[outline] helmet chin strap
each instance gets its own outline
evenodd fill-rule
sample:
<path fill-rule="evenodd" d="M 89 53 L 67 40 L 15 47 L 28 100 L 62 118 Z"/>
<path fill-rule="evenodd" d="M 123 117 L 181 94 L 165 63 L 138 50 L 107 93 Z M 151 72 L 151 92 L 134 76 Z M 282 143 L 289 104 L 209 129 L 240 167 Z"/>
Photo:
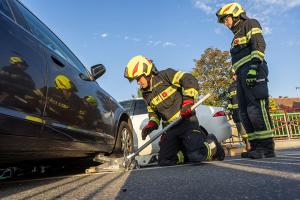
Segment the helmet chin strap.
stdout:
<path fill-rule="evenodd" d="M 148 87 L 151 88 L 152 88 L 152 79 L 153 75 L 151 73 L 151 75 L 146 78 L 146 79 L 148 83 Z"/>
<path fill-rule="evenodd" d="M 234 27 L 240 22 L 240 18 L 235 17 L 234 19 L 233 17 L 233 27 Z"/>
<path fill-rule="evenodd" d="M 233 19 L 233 24 L 230 29 L 232 30 L 230 31 L 233 31 L 235 33 L 237 31 L 235 27 L 238 25 L 241 19 L 236 17 L 234 18 Z"/>

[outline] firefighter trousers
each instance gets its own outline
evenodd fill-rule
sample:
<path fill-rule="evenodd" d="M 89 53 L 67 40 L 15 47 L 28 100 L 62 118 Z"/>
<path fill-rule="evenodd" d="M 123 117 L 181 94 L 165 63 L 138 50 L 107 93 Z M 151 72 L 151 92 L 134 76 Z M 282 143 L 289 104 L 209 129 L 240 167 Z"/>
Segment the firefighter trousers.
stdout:
<path fill-rule="evenodd" d="M 205 143 L 207 135 L 200 129 L 197 117 L 195 115 L 187 119 L 185 119 L 162 135 L 160 142 L 159 162 L 159 165 L 170 165 L 181 164 L 184 162 L 200 162 L 208 159 L 209 149 Z M 184 156 L 184 159 L 181 157 Z"/>
<path fill-rule="evenodd" d="M 251 87 L 247 86 L 246 83 L 247 74 L 251 66 L 246 64 L 237 72 L 238 78 L 238 83 L 237 94 L 241 120 L 247 133 L 251 146 L 255 146 L 255 142 L 260 140 L 264 140 L 268 139 L 273 141 L 272 123 L 269 112 L 268 85 L 267 86 L 268 78 L 267 80 L 268 73 L 268 69 L 267 65 L 264 61 L 257 69 L 257 82 L 255 86 Z"/>

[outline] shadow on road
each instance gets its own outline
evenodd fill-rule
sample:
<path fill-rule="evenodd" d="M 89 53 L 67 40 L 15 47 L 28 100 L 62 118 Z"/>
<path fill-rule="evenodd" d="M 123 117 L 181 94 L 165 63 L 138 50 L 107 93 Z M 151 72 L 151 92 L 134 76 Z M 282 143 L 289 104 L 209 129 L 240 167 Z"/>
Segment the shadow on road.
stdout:
<path fill-rule="evenodd" d="M 118 172 L 109 173 L 105 172 L 88 175 L 84 174 L 44 179 L 32 181 L 26 180 L 8 184 L 0 184 L 0 195 L 1 199 L 103 199 L 107 200 L 112 199 L 141 199 L 145 200 L 164 199 L 185 199 L 189 200 L 194 199 L 256 199 L 260 200 L 277 199 L 299 199 L 300 195 L 300 149 L 291 151 L 277 151 L 277 158 L 272 158 L 256 160 L 241 159 L 237 157 L 233 158 L 228 158 L 222 162 L 213 162 L 203 163 L 199 165 L 186 165 L 167 167 L 149 167 L 122 173 Z"/>

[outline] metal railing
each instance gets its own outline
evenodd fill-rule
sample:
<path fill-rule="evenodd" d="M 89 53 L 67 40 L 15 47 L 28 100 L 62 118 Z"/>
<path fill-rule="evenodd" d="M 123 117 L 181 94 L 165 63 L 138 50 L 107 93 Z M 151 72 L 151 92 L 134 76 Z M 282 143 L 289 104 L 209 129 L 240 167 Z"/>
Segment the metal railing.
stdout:
<path fill-rule="evenodd" d="M 270 114 L 273 124 L 273 129 L 274 139 L 282 140 L 283 139 L 289 139 L 300 138 L 300 109 L 279 109 L 281 110 L 277 110 L 270 112 Z M 243 143 L 241 136 L 237 134 L 236 127 L 234 123 L 229 119 L 229 121 L 231 125 L 233 130 L 233 134 L 232 137 L 221 143 L 226 144 L 239 144 Z"/>
<path fill-rule="evenodd" d="M 296 138 L 300 136 L 300 109 L 284 109 L 280 110 L 277 110 L 270 113 L 273 124 L 273 128 L 274 132 L 273 133 L 275 138 L 283 138 L 281 139 L 290 138 Z"/>

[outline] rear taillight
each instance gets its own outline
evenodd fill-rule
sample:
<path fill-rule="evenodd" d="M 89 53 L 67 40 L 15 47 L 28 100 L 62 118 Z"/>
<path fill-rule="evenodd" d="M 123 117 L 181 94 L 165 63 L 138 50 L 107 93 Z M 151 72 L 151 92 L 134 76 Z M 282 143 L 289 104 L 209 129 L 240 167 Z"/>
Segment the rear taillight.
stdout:
<path fill-rule="evenodd" d="M 216 112 L 213 116 L 213 117 L 217 117 L 226 116 L 226 113 L 223 111 L 220 111 Z"/>

